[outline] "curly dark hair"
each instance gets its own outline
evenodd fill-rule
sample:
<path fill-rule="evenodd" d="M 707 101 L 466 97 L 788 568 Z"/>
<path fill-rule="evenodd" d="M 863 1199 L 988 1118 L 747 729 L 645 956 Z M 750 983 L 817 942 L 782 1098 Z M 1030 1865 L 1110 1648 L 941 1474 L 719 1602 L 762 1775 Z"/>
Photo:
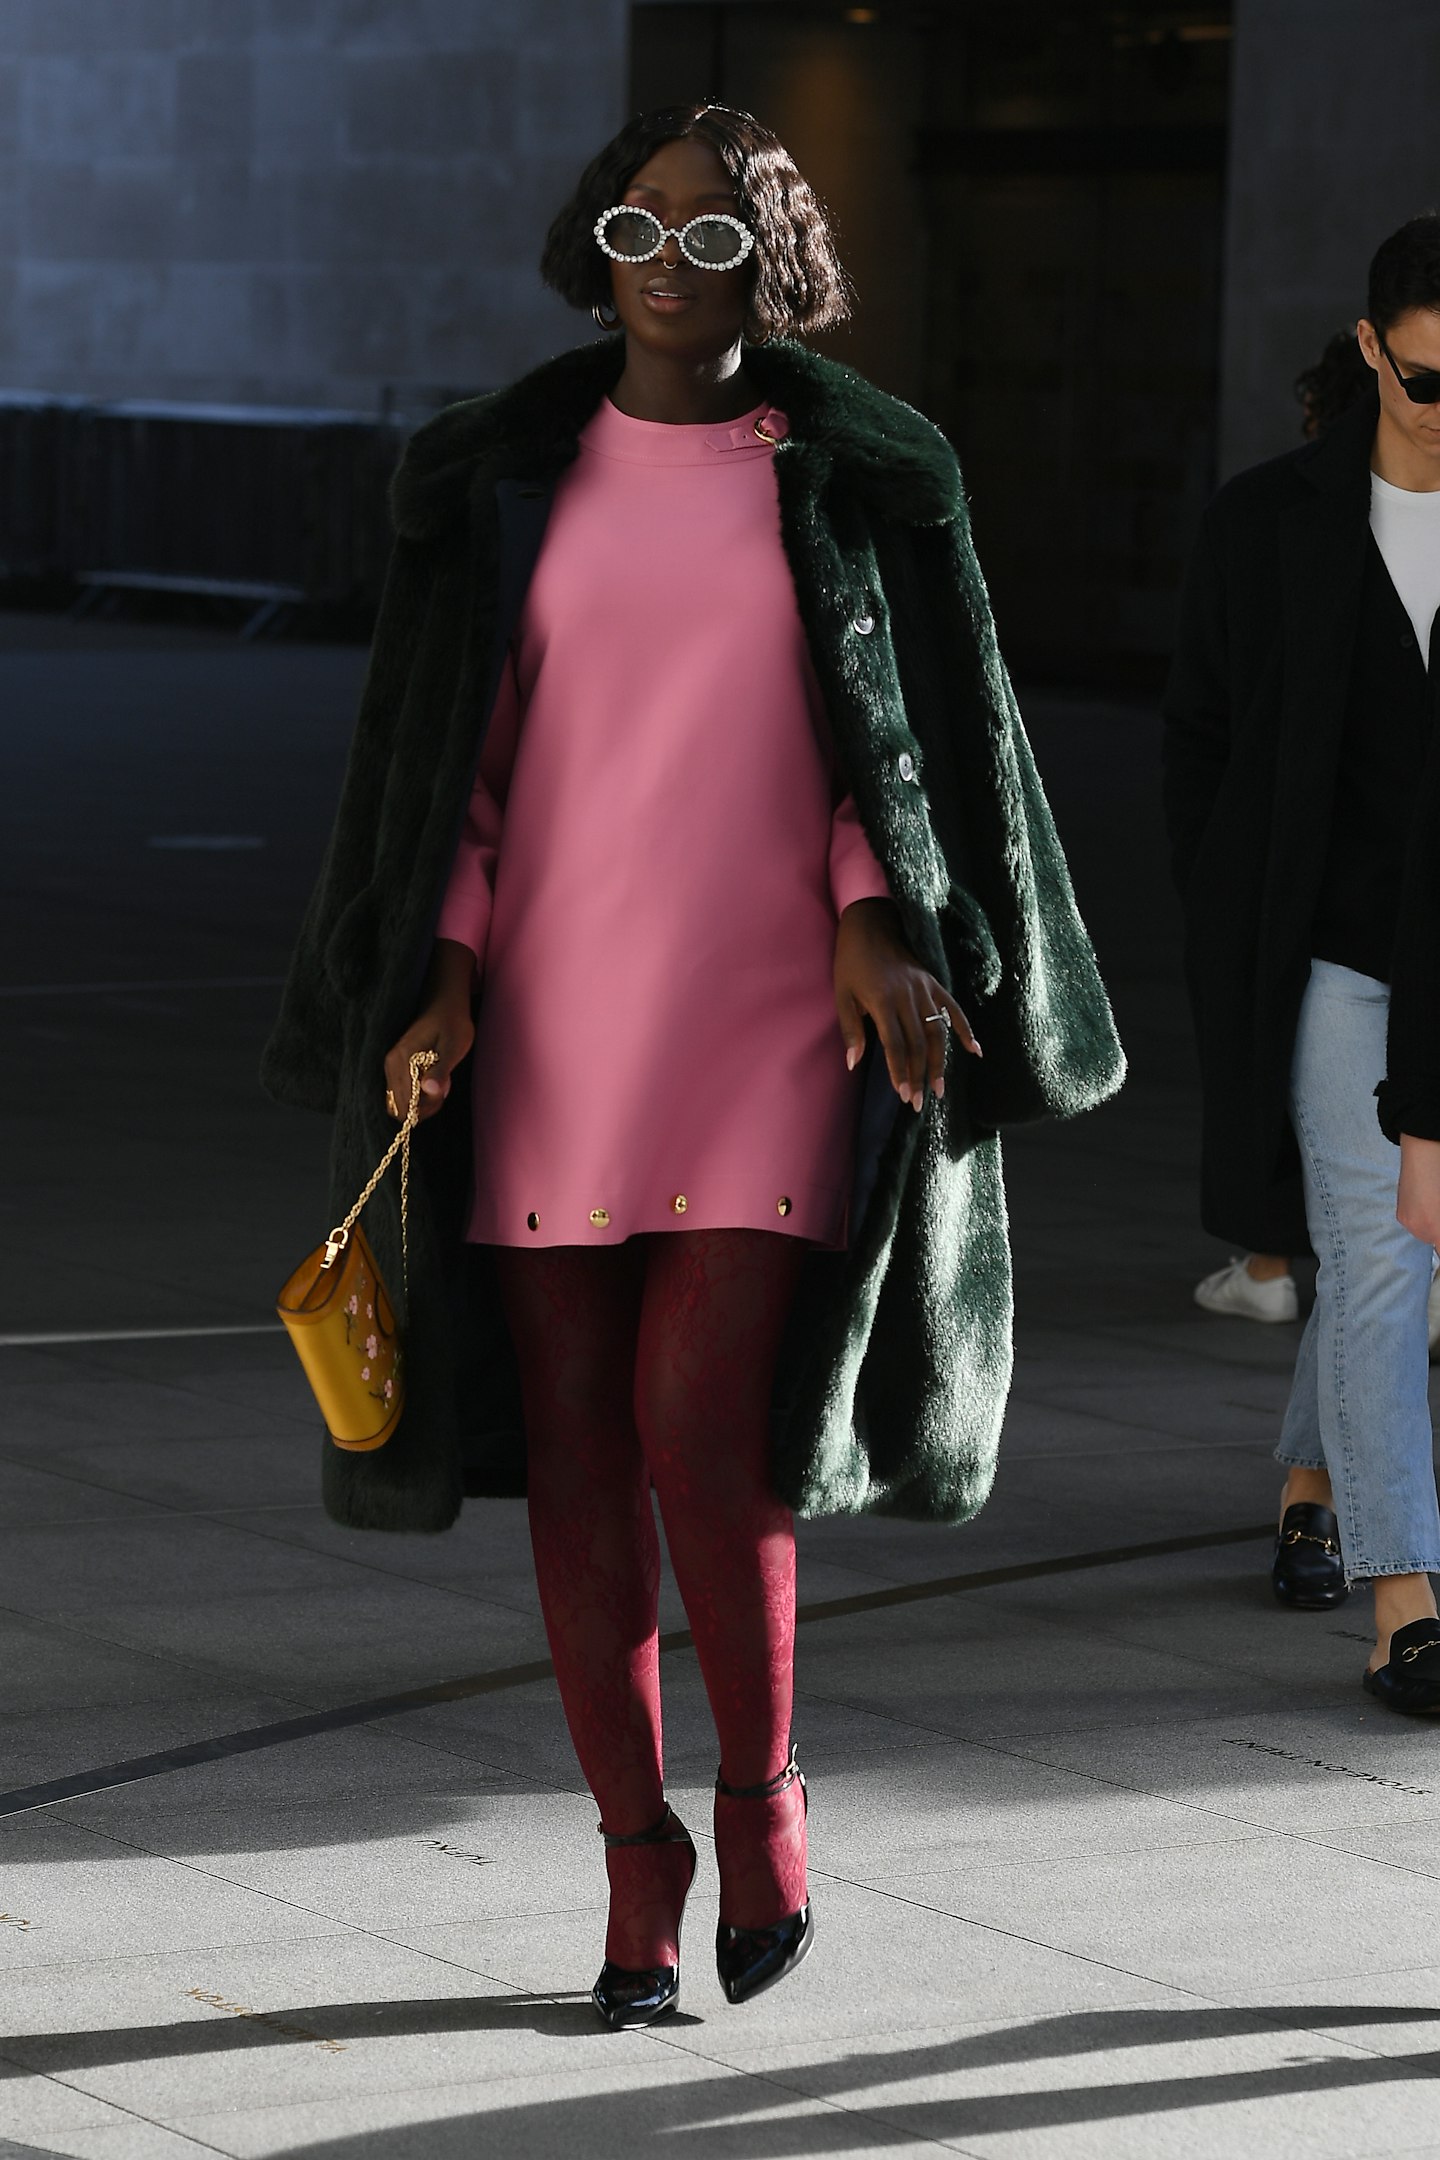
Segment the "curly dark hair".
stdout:
<path fill-rule="evenodd" d="M 1368 278 L 1367 317 L 1383 336 L 1398 318 L 1416 308 L 1440 312 L 1440 215 L 1433 211 L 1412 218 L 1383 242 L 1371 262 Z"/>
<path fill-rule="evenodd" d="M 649 112 L 632 119 L 584 169 L 573 195 L 550 226 L 540 264 L 541 278 L 571 304 L 585 310 L 611 301 L 610 265 L 593 238 L 593 225 L 604 210 L 620 201 L 638 170 L 666 143 L 697 135 L 714 147 L 734 184 L 738 211 L 755 235 L 750 313 L 758 337 L 797 335 L 829 327 L 849 317 L 849 284 L 839 260 L 825 210 L 779 140 L 749 113 L 713 104 L 688 104 Z"/>
<path fill-rule="evenodd" d="M 1336 332 L 1327 343 L 1318 362 L 1303 371 L 1295 378 L 1294 391 L 1302 409 L 1303 433 L 1312 438 L 1322 434 L 1361 397 L 1373 394 L 1374 376 L 1365 359 L 1353 328 Z"/>

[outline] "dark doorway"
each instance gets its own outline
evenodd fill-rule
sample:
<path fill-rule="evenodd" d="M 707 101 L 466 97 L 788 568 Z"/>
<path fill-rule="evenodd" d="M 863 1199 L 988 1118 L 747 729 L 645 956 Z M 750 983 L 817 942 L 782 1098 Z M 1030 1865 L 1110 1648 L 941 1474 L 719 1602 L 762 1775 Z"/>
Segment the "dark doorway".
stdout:
<path fill-rule="evenodd" d="M 1003 8 L 970 4 L 808 5 L 799 0 L 669 3 L 633 7 L 632 98 L 637 108 L 703 95 L 750 107 L 779 132 L 830 206 L 857 291 L 855 322 L 824 347 L 933 416 L 956 444 L 965 470 L 977 540 L 1007 651 L 1030 673 L 1101 676 L 1156 672 L 1168 646 L 1185 547 L 1214 475 L 1220 273 L 1231 23 L 1225 0 L 1176 8 L 1100 5 L 1094 0 L 1014 0 Z"/>

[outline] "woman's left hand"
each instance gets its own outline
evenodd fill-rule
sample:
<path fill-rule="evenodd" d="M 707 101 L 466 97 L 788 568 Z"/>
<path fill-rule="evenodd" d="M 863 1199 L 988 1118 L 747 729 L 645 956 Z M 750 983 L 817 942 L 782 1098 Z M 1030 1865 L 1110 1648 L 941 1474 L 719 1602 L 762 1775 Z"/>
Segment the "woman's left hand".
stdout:
<path fill-rule="evenodd" d="M 1399 1223 L 1417 1239 L 1440 1249 L 1440 1142 L 1401 1134 L 1401 1163 L 1396 1212 Z"/>
<path fill-rule="evenodd" d="M 946 1042 L 952 1028 L 965 1051 L 978 1057 L 983 1054 L 962 1008 L 938 980 L 917 962 L 901 935 L 898 913 L 892 900 L 875 898 L 852 902 L 841 916 L 836 943 L 834 977 L 837 1010 L 846 1045 L 847 1066 L 853 1070 L 864 1053 L 866 1016 L 874 1025 L 896 1093 L 918 1113 L 928 1085 L 937 1098 L 943 1097 Z M 945 1014 L 951 1025 L 942 1025 L 926 1015 Z"/>

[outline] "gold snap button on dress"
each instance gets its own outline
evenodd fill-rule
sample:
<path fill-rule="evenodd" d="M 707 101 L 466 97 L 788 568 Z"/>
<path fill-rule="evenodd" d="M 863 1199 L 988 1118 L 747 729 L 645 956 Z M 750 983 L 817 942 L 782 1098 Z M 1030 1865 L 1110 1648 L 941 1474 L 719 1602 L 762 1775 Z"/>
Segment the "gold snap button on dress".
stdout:
<path fill-rule="evenodd" d="M 677 1214 L 682 1214 L 686 1212 L 688 1207 L 688 1200 L 686 1195 L 680 1194 L 675 1196 L 672 1202 L 673 1211 Z"/>
<path fill-rule="evenodd" d="M 787 1216 L 792 1212 L 793 1203 L 790 1197 L 782 1196 L 777 1199 L 777 1212 L 782 1218 Z"/>
<path fill-rule="evenodd" d="M 608 1226 L 611 1218 L 608 1210 L 600 1206 L 591 1211 L 590 1218 L 592 1225 L 599 1227 Z"/>
<path fill-rule="evenodd" d="M 538 1231 L 540 1224 L 540 1218 L 539 1214 L 535 1212 L 530 1212 L 527 1217 L 527 1227 L 532 1232 Z"/>

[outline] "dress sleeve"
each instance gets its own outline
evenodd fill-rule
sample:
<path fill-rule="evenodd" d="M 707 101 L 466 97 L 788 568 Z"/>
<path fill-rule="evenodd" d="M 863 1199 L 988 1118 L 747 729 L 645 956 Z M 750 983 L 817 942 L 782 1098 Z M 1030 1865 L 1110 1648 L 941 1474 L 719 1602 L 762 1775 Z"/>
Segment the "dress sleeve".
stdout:
<path fill-rule="evenodd" d="M 833 811 L 829 861 L 829 871 L 832 899 L 837 919 L 852 902 L 867 898 L 892 898 L 885 872 L 872 850 L 862 826 L 853 796 L 846 794 Z"/>
<path fill-rule="evenodd" d="M 495 871 L 499 853 L 508 786 L 519 736 L 520 698 L 513 653 L 507 657 L 475 779 L 465 821 L 438 918 L 435 936 L 469 946 L 475 956 L 477 977 L 483 975 L 493 903 Z"/>

